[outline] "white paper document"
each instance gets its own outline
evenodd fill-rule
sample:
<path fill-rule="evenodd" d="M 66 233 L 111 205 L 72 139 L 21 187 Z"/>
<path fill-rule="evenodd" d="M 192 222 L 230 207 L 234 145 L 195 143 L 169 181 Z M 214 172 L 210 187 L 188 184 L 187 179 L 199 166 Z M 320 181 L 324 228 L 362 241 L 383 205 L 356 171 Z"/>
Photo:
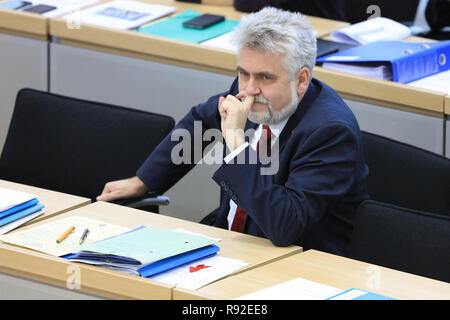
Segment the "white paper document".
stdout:
<path fill-rule="evenodd" d="M 375 65 L 370 63 L 340 63 L 326 62 L 321 66 L 324 68 L 352 74 L 357 75 L 383 80 L 391 81 L 393 80 L 392 67 L 384 64 Z"/>
<path fill-rule="evenodd" d="M 163 5 L 151 4 L 129 0 L 117 0 L 96 6 L 62 17 L 69 21 L 75 21 L 116 29 L 132 29 L 138 27 L 151 21 L 170 14 L 176 11 L 177 7 Z"/>
<path fill-rule="evenodd" d="M 448 94 L 450 95 L 450 70 L 448 70 L 419 80 L 408 83 L 408 85 L 419 88 L 424 89 L 436 91 Z"/>
<path fill-rule="evenodd" d="M 4 242 L 24 247 L 56 256 L 60 256 L 77 252 L 82 246 L 91 244 L 94 242 L 101 240 L 129 231 L 130 229 L 93 219 L 82 217 L 78 217 L 74 216 L 48 223 L 41 224 L 26 230 L 21 230 L 0 236 L 0 240 Z M 59 244 L 55 241 L 71 226 L 75 227 L 74 231 L 70 234 Z M 86 228 L 90 229 L 88 235 L 82 245 L 78 244 L 83 233 Z"/>
<path fill-rule="evenodd" d="M 31 200 L 35 198 L 37 198 L 36 195 L 31 194 L 14 190 L 4 188 L 0 188 L 0 212 L 10 209 L 18 205 Z"/>
<path fill-rule="evenodd" d="M 411 32 L 408 27 L 391 19 L 382 17 L 376 17 L 339 29 L 331 33 L 331 39 L 335 41 L 359 45 L 381 40 L 401 40 L 410 36 L 411 36 Z"/>
<path fill-rule="evenodd" d="M 215 48 L 223 49 L 235 52 L 237 52 L 237 46 L 232 42 L 231 37 L 231 31 L 220 36 L 201 42 L 201 46 L 202 45 Z"/>
<path fill-rule="evenodd" d="M 196 235 L 211 239 L 217 242 L 219 242 L 222 240 L 219 238 L 214 238 L 198 233 L 189 231 L 183 228 L 177 228 L 172 231 L 188 233 L 189 234 Z"/>
<path fill-rule="evenodd" d="M 344 290 L 333 287 L 304 279 L 300 278 L 296 278 L 286 282 L 270 287 L 258 291 L 236 298 L 239 300 L 323 300 L 343 292 Z"/>
<path fill-rule="evenodd" d="M 158 275 L 149 278 L 158 281 L 174 285 L 179 288 L 184 288 L 194 290 L 196 290 L 204 286 L 224 277 L 249 265 L 250 264 L 240 260 L 219 256 L 212 256 L 214 257 L 198 260 L 193 262 L 162 273 Z"/>

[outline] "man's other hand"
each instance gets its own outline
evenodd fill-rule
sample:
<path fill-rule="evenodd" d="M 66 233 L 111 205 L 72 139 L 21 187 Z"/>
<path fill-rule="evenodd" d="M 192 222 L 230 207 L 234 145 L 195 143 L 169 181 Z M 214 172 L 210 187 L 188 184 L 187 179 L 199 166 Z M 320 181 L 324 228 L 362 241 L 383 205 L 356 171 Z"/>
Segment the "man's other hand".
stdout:
<path fill-rule="evenodd" d="M 106 183 L 101 195 L 97 196 L 97 201 L 113 201 L 119 199 L 137 197 L 142 195 L 149 190 L 144 183 L 137 176 L 127 179 L 113 181 Z"/>

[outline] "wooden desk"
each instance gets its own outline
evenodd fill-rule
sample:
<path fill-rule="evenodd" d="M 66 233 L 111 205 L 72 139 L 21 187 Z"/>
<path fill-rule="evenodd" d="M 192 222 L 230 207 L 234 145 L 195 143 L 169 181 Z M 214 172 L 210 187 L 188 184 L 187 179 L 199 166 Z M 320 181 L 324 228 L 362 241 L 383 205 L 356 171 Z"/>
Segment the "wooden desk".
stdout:
<path fill-rule="evenodd" d="M 33 39 L 44 40 L 48 40 L 48 18 L 37 14 L 26 12 L 11 10 L 0 8 L 0 33 L 5 33 Z M 8 1 L 6 0 L 4 1 L 0 1 L 0 3 Z"/>
<path fill-rule="evenodd" d="M 239 274 L 214 283 L 195 291 L 174 288 L 174 299 L 233 299 L 252 292 L 259 290 L 297 278 L 301 278 L 345 290 L 352 288 L 358 288 L 400 299 L 450 299 L 450 284 L 448 283 L 422 277 L 337 256 L 314 250 L 310 250 L 291 256 Z"/>
<path fill-rule="evenodd" d="M 29 224 L 35 223 L 68 211 L 84 206 L 90 203 L 90 199 L 58 192 L 35 187 L 2 180 L 0 180 L 0 187 L 18 191 L 30 193 L 36 195 L 39 200 L 45 207 L 45 213 L 37 218 L 29 222 Z"/>
<path fill-rule="evenodd" d="M 155 299 L 171 299 L 171 286 L 160 283 L 152 280 L 111 271 L 97 267 L 74 263 L 70 263 L 66 260 L 10 245 L 0 243 L 0 260 L 2 265 L 0 271 L 11 275 L 30 279 L 55 286 L 65 288 L 68 275 L 67 270 L 72 265 L 79 267 L 82 284 L 80 289 L 74 291 L 110 298 Z M 220 248 L 219 255 L 239 259 L 251 263 L 245 270 L 266 264 L 296 253 L 301 252 L 301 248 L 296 246 L 284 247 L 274 247 L 269 240 L 238 233 L 164 216 L 102 202 L 97 202 L 63 214 L 46 221 L 35 223 L 34 226 L 70 216 L 83 216 L 122 226 L 133 228 L 143 225 L 160 228 L 173 229 L 182 228 L 186 230 L 221 239 L 218 244 Z"/>

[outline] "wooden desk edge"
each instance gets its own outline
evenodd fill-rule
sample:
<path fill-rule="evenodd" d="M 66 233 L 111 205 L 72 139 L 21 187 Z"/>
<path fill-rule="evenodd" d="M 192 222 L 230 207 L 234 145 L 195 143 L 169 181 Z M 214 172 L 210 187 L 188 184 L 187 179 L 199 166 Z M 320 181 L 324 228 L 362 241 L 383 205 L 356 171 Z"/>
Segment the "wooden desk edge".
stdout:
<path fill-rule="evenodd" d="M 442 118 L 444 111 L 444 98 L 445 94 L 433 91 L 417 88 L 403 84 L 394 82 L 375 79 L 329 70 L 316 66 L 313 72 L 313 76 L 335 89 L 342 97 L 352 100 L 360 101 L 375 104 L 385 105 L 387 107 L 419 113 L 423 113 Z"/>
<path fill-rule="evenodd" d="M 450 116 L 450 95 L 447 95 L 445 98 L 445 114 L 449 116 Z"/>
<path fill-rule="evenodd" d="M 73 290 L 92 295 L 114 299 L 145 299 L 168 300 L 172 299 L 172 290 L 173 286 L 158 282 L 145 278 L 138 277 L 102 268 L 79 263 L 72 263 L 65 259 L 48 255 L 34 251 L 0 242 L 0 272 L 48 284 L 67 289 L 70 282 L 73 286 L 72 280 L 76 279 L 80 279 L 80 289 L 73 289 Z"/>
<path fill-rule="evenodd" d="M 37 222 L 40 222 L 64 213 L 83 207 L 92 203 L 90 199 L 86 199 L 84 202 L 80 203 L 69 208 L 65 209 L 49 214 L 44 214 L 32 220 L 26 224 L 27 226 Z"/>
<path fill-rule="evenodd" d="M 48 39 L 49 27 L 49 19 L 45 17 L 33 13 L 9 10 L 0 8 L 0 32 L 5 33 L 27 37 L 36 38 L 44 40 Z"/>
<path fill-rule="evenodd" d="M 231 51 L 212 48 L 193 43 L 189 43 L 140 33 L 128 30 L 118 30 L 85 24 L 81 25 L 80 29 L 69 29 L 66 24 L 65 20 L 58 18 L 50 20 L 49 28 L 49 32 L 51 36 L 60 38 L 62 43 L 80 44 L 85 47 L 97 48 L 101 51 L 109 50 L 113 54 L 121 53 L 122 55 L 137 56 L 141 58 L 152 60 L 158 58 L 173 64 L 184 64 L 196 66 L 202 66 L 214 69 L 219 69 L 221 73 L 226 72 L 235 72 L 237 57 L 235 53 Z"/>

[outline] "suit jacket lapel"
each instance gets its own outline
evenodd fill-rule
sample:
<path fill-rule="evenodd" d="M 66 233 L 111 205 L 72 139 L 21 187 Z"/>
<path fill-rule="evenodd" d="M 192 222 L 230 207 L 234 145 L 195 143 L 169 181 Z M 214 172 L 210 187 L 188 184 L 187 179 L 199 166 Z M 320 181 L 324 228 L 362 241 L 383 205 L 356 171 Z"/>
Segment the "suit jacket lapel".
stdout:
<path fill-rule="evenodd" d="M 305 114 L 309 109 L 316 98 L 318 93 L 318 90 L 315 84 L 312 80 L 304 96 L 300 102 L 295 113 L 290 117 L 283 130 L 280 135 L 278 143 L 279 143 L 279 151 L 281 152 L 284 147 L 295 129 Z"/>

